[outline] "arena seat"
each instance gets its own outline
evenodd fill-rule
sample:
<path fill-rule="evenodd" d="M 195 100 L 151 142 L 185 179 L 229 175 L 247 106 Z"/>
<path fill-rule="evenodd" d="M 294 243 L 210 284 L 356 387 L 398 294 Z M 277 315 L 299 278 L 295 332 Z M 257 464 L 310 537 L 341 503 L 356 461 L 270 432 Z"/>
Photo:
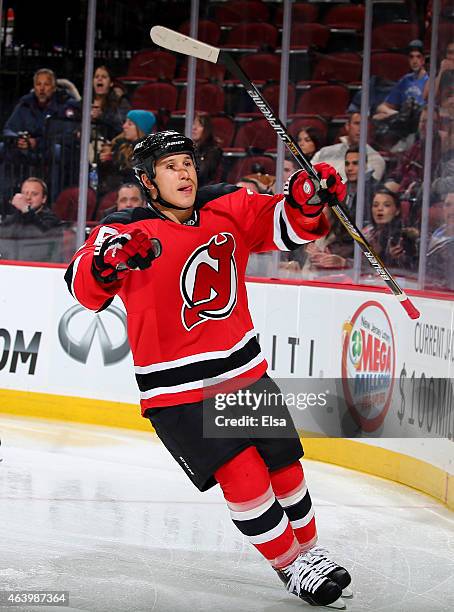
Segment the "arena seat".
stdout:
<path fill-rule="evenodd" d="M 391 23 L 375 26 L 372 31 L 372 39 L 371 43 L 374 50 L 385 50 L 394 49 L 405 50 L 409 42 L 414 39 L 418 38 L 419 34 L 418 25 L 414 23 Z"/>
<path fill-rule="evenodd" d="M 214 9 L 214 21 L 221 25 L 234 25 L 246 22 L 256 22 L 261 21 L 266 23 L 269 19 L 269 10 L 267 5 L 260 0 L 226 0 L 228 1 L 216 5 Z"/>
<path fill-rule="evenodd" d="M 159 82 L 154 83 L 147 83 L 139 86 L 132 95 L 131 100 L 132 108 L 137 108 L 156 111 L 162 108 L 170 112 L 176 109 L 178 91 L 175 85 L 171 83 Z"/>
<path fill-rule="evenodd" d="M 227 178 L 227 182 L 234 184 L 241 178 L 254 172 L 253 164 L 259 164 L 264 170 L 266 174 L 275 175 L 276 169 L 276 164 L 275 159 L 270 156 L 262 155 L 251 155 L 237 160 L 233 165 L 228 174 Z"/>
<path fill-rule="evenodd" d="M 229 49 L 236 48 L 252 49 L 256 50 L 264 45 L 274 48 L 277 46 L 278 36 L 278 31 L 276 27 L 269 23 L 260 22 L 256 23 L 242 23 L 235 26 L 228 32 L 223 48 Z"/>
<path fill-rule="evenodd" d="M 351 52 L 337 52 L 320 56 L 316 62 L 312 76 L 312 80 L 333 81 L 333 80 L 347 83 L 356 82 L 361 80 L 362 64 L 362 59 L 359 54 Z"/>
<path fill-rule="evenodd" d="M 350 93 L 348 89 L 345 85 L 337 84 L 324 84 L 315 86 L 301 93 L 295 108 L 295 113 L 316 114 L 326 117 L 330 117 L 345 114 L 350 100 Z"/>
<path fill-rule="evenodd" d="M 199 20 L 197 28 L 197 39 L 208 44 L 215 46 L 219 44 L 221 34 L 221 30 L 219 25 L 215 22 L 207 20 Z M 190 21 L 186 20 L 188 21 L 183 22 L 178 29 L 182 34 L 189 35 L 190 33 Z"/>

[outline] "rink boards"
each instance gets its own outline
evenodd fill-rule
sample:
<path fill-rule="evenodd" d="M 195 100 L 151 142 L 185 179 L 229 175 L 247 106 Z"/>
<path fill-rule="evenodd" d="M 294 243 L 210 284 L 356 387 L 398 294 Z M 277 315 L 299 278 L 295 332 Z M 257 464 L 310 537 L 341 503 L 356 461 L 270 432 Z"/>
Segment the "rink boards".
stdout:
<path fill-rule="evenodd" d="M 410 320 L 396 299 L 385 292 L 353 289 L 346 286 L 325 286 L 254 280 L 248 283 L 248 294 L 255 327 L 272 376 L 285 383 L 301 379 L 357 380 L 353 387 L 344 389 L 347 395 L 374 389 L 380 391 L 381 403 L 368 407 L 358 414 L 368 433 L 349 440 L 341 430 L 332 438 L 318 437 L 317 422 L 308 429 L 317 435 L 304 436 L 306 456 L 376 474 L 418 488 L 454 507 L 454 399 L 445 391 L 441 417 L 427 399 L 439 379 L 451 379 L 454 359 L 454 302 L 415 295 L 413 300 L 422 313 L 419 321 Z M 124 308 L 118 299 L 108 311 L 97 314 L 81 309 L 67 291 L 63 279 L 63 268 L 25 265 L 0 265 L 0 281 L 2 288 L 0 334 L 0 412 L 149 430 L 149 423 L 140 417 L 131 356 L 127 343 Z M 391 390 L 397 400 L 389 401 Z"/>

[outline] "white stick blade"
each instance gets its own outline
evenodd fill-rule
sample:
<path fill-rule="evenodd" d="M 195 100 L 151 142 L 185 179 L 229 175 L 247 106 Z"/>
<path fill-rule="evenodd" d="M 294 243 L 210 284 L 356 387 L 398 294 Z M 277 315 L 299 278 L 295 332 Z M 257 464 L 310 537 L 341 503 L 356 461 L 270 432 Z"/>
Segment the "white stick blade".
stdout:
<path fill-rule="evenodd" d="M 156 44 L 166 49 L 215 63 L 217 63 L 220 49 L 194 39 L 185 35 L 162 26 L 153 26 L 150 31 L 151 40 Z"/>

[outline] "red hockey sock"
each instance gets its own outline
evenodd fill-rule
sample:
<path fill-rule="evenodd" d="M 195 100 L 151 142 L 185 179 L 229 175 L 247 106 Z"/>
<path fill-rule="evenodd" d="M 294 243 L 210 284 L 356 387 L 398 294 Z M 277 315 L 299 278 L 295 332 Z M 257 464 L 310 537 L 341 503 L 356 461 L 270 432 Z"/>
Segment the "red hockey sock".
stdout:
<path fill-rule="evenodd" d="M 226 463 L 216 471 L 214 475 L 222 489 L 234 523 L 237 527 L 272 565 L 279 568 L 284 567 L 293 562 L 300 552 L 300 546 L 287 517 L 272 490 L 268 469 L 255 447 L 248 447 Z"/>
<path fill-rule="evenodd" d="M 283 508 L 291 524 L 294 532 L 300 544 L 302 551 L 308 550 L 317 542 L 317 533 L 314 512 L 309 492 L 308 492 L 301 463 L 298 461 L 288 466 L 271 472 L 270 473 L 271 484 L 276 497 Z"/>

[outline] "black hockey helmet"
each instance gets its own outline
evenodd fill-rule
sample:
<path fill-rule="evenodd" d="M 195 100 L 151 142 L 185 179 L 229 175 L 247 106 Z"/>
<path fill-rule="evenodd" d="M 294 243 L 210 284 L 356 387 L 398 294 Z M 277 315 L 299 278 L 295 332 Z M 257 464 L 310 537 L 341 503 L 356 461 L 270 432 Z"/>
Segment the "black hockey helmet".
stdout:
<path fill-rule="evenodd" d="M 137 179 L 141 181 L 140 177 L 143 172 L 152 180 L 155 178 L 155 164 L 157 160 L 172 154 L 188 153 L 192 158 L 197 172 L 198 168 L 194 144 L 192 140 L 176 131 L 169 130 L 150 134 L 137 141 L 134 147 L 132 159 L 133 168 Z"/>

